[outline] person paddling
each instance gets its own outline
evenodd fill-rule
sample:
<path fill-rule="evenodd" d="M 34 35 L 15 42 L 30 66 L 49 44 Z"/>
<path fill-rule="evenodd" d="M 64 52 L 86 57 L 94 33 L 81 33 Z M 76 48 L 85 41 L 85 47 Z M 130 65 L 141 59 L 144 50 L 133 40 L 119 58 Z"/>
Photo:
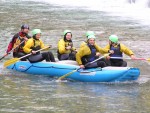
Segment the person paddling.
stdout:
<path fill-rule="evenodd" d="M 28 35 L 29 30 L 29 26 L 27 24 L 23 24 L 21 27 L 21 31 L 18 33 L 14 35 L 9 44 L 7 49 L 6 54 L 7 56 L 11 51 L 12 49 L 13 51 L 13 57 L 17 57 L 18 58 L 24 56 L 25 54 L 23 50 L 23 48 L 26 42 L 29 38 L 30 38 L 32 37 Z M 26 60 L 26 58 L 20 60 L 22 60 L 22 61 Z"/>
<path fill-rule="evenodd" d="M 58 45 L 58 50 L 57 51 L 58 55 L 57 55 L 59 60 L 75 60 L 75 55 L 77 51 L 75 47 L 73 47 L 72 36 L 72 34 L 70 30 L 65 30 L 63 34 L 65 36 L 63 38 L 59 40 Z"/>
<path fill-rule="evenodd" d="M 123 44 L 118 42 L 118 36 L 114 35 L 110 35 L 112 36 L 109 36 L 109 43 L 110 44 L 106 45 L 105 49 L 109 49 L 114 51 L 114 53 L 109 55 L 108 57 L 107 55 L 108 63 L 110 66 L 113 66 L 126 67 L 127 66 L 127 62 L 123 60 L 123 53 L 124 53 L 129 56 L 132 58 L 130 59 L 135 59 L 134 53 L 128 48 Z M 113 59 L 110 58 L 112 57 Z"/>
<path fill-rule="evenodd" d="M 98 57 L 99 59 L 100 53 L 102 54 L 110 52 L 109 51 L 109 49 L 104 49 L 97 45 L 95 42 L 96 37 L 92 34 L 91 34 L 87 36 L 87 43 L 82 46 L 80 46 L 80 48 L 77 53 L 76 56 L 76 60 L 77 62 L 80 66 L 80 68 L 91 68 L 102 67 L 102 68 L 106 66 L 105 60 L 104 62 L 103 59 L 101 59 L 93 63 L 88 65 L 86 64 L 89 63 L 97 59 Z M 86 67 L 83 65 L 87 65 L 87 66 Z"/>
<path fill-rule="evenodd" d="M 95 33 L 92 31 L 87 31 L 85 35 L 87 39 L 89 35 L 94 35 L 95 37 Z M 85 41 L 83 41 L 80 46 L 80 48 L 87 45 L 87 40 Z"/>
<path fill-rule="evenodd" d="M 40 40 L 41 36 L 41 30 L 39 29 L 35 29 L 32 31 L 33 37 L 34 38 L 30 38 L 27 42 L 23 48 L 24 52 L 27 54 L 31 53 L 33 54 L 29 56 L 28 59 L 31 63 L 39 62 L 45 60 L 48 62 L 55 62 L 55 59 L 53 53 L 49 51 L 48 52 L 44 52 L 40 53 L 41 52 L 36 53 L 36 51 L 40 49 L 45 48 L 45 46 L 41 39 Z"/>

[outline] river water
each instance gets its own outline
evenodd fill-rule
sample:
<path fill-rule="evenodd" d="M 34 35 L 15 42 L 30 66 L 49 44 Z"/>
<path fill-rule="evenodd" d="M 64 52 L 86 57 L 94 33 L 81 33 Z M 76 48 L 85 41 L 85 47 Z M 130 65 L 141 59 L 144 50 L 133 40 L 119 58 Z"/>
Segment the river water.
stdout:
<path fill-rule="evenodd" d="M 149 82 L 150 76 L 149 71 L 150 63 L 147 61 L 136 61 L 128 60 L 128 65 L 132 67 L 136 67 L 140 68 L 141 72 L 140 78 L 135 82 L 113 83 L 86 83 L 66 81 L 62 82 L 56 82 L 56 78 L 52 78 L 34 75 L 34 76 L 29 75 L 9 70 L 3 68 L 3 62 L 13 57 L 10 55 L 5 58 L 6 59 L 1 60 L 0 67 L 0 113 L 69 113 L 136 113 L 150 113 L 150 87 L 149 89 L 150 81 Z M 30 29 L 39 28 L 42 30 L 42 40 L 47 44 L 51 44 L 53 53 L 56 55 L 57 42 L 62 36 L 64 30 L 68 29 L 72 30 L 73 35 L 73 39 L 74 45 L 78 48 L 80 43 L 85 40 L 85 31 L 90 30 L 95 31 L 97 38 L 96 40 L 99 45 L 103 47 L 108 43 L 108 36 L 112 34 L 117 34 L 120 38 L 120 42 L 126 45 L 134 51 L 137 57 L 149 58 L 150 52 L 150 40 L 149 25 L 143 25 L 136 20 L 132 18 L 116 16 L 111 13 L 103 11 L 92 10 L 84 9 L 80 7 L 63 6 L 46 3 L 30 1 L 14 0 L 0 0 L 0 54 L 1 57 L 4 54 L 8 44 L 13 35 L 19 31 L 22 24 L 26 23 L 30 25 Z M 125 58 L 129 58 L 126 55 Z"/>

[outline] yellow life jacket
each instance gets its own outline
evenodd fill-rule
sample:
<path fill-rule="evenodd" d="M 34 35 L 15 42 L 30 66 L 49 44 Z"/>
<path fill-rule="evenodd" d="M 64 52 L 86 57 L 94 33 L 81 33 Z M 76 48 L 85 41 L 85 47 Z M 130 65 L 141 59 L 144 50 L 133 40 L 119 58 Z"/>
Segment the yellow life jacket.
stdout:
<path fill-rule="evenodd" d="M 15 43 L 14 42 L 13 49 L 14 49 L 14 52 L 22 52 L 23 51 L 23 47 L 25 45 L 25 41 L 24 41 L 23 37 L 20 37 L 20 36 L 16 40 Z M 24 42 L 22 43 L 23 40 Z M 21 43 L 22 43 L 22 44 Z M 20 44 L 21 44 L 21 45 Z"/>

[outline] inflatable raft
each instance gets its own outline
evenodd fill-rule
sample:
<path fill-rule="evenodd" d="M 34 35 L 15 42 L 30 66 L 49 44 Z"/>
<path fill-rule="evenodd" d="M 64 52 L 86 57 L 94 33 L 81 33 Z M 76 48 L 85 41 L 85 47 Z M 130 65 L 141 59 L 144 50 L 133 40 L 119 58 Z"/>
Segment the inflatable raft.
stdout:
<path fill-rule="evenodd" d="M 101 68 L 83 69 L 76 71 L 70 75 L 65 78 L 70 79 L 77 81 L 86 82 L 116 82 L 129 81 L 133 81 L 137 80 L 140 74 L 140 70 L 138 68 L 124 67 L 104 67 L 106 68 Z M 21 72 L 34 75 L 44 75 L 52 77 L 60 77 L 79 68 L 79 66 L 75 64 L 71 63 L 68 62 L 67 64 L 62 61 L 56 62 L 45 62 L 31 63 L 27 61 L 19 61 L 7 67 L 9 69 L 10 69 Z M 74 62 L 76 61 L 71 61 Z"/>

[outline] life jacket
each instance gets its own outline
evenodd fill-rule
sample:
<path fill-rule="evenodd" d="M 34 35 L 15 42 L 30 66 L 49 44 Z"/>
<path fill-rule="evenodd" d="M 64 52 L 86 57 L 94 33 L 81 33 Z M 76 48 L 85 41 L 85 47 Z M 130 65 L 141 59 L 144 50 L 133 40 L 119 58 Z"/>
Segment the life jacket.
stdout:
<path fill-rule="evenodd" d="M 69 40 L 69 41 L 65 39 L 64 40 L 65 44 L 65 48 L 69 46 L 73 47 L 73 43 L 72 40 Z M 58 55 L 62 55 L 59 53 L 59 50 L 57 50 Z M 70 49 L 70 54 L 72 52 Z M 66 51 L 68 51 L 67 49 Z"/>
<path fill-rule="evenodd" d="M 18 35 L 18 39 L 17 37 L 13 46 L 13 48 L 15 48 L 13 52 L 23 52 L 23 48 L 25 44 L 25 42 L 23 38 L 24 37 L 19 36 L 19 33 Z M 23 43 L 21 42 L 24 41 Z M 21 45 L 19 44 L 22 43 Z M 19 45 L 19 46 L 18 47 L 18 45 Z"/>
<path fill-rule="evenodd" d="M 65 41 L 65 47 L 69 46 L 73 47 L 73 45 L 72 41 Z"/>
<path fill-rule="evenodd" d="M 95 46 L 87 44 L 90 49 L 91 53 L 90 55 L 87 55 L 82 58 L 84 64 L 90 62 L 94 61 L 96 58 L 96 50 Z"/>
<path fill-rule="evenodd" d="M 120 49 L 120 45 L 119 43 L 117 47 L 113 47 L 111 44 L 110 49 L 111 50 L 115 51 L 114 52 L 114 54 L 109 55 L 112 57 L 123 57 L 123 55 L 121 51 L 120 52 L 121 47 Z"/>
<path fill-rule="evenodd" d="M 34 44 L 30 49 L 34 50 L 35 51 L 39 50 L 40 48 L 41 50 L 40 42 L 41 41 L 33 38 L 33 42 Z M 39 54 L 41 52 L 36 53 Z"/>

